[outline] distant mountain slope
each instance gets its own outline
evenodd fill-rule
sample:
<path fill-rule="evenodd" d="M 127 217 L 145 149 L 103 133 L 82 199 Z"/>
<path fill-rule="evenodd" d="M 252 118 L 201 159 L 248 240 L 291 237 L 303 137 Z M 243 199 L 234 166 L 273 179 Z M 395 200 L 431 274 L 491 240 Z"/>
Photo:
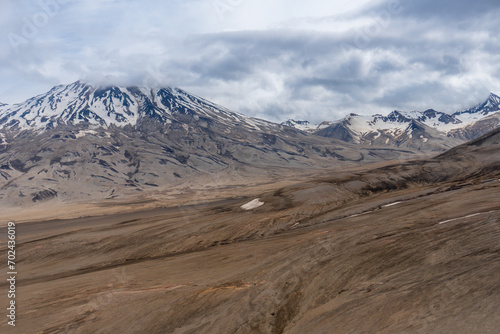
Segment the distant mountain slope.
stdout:
<path fill-rule="evenodd" d="M 499 111 L 500 109 L 500 97 L 490 92 L 488 99 L 484 102 L 472 108 L 457 112 L 452 115 L 456 117 L 464 121 L 464 120 L 471 119 L 477 120 L 482 116 L 486 116 Z"/>
<path fill-rule="evenodd" d="M 462 158 L 466 156 L 479 156 L 479 160 L 484 162 L 489 161 L 496 161 L 496 169 L 499 174 L 500 172 L 500 127 L 476 139 L 456 147 L 440 155 L 438 158 L 446 159 L 451 158 Z"/>
<path fill-rule="evenodd" d="M 458 145 L 462 141 L 447 137 L 437 130 L 422 122 L 412 118 L 398 111 L 394 111 L 387 116 L 377 115 L 371 117 L 352 114 L 340 121 L 319 129 L 313 133 L 323 137 L 339 139 L 347 142 L 366 145 L 379 146 L 404 147 L 428 151 L 438 151 Z"/>
<path fill-rule="evenodd" d="M 500 125 L 500 112 L 496 112 L 489 115 L 463 127 L 450 130 L 448 133 L 448 136 L 460 139 L 460 140 L 469 141 L 479 137 L 499 127 Z"/>
<path fill-rule="evenodd" d="M 413 150 L 375 147 L 367 148 L 333 139 L 314 136 L 292 128 L 238 114 L 176 88 L 151 89 L 136 87 L 97 87 L 79 82 L 70 85 L 54 87 L 50 92 L 9 107 L 0 112 L 0 204 L 26 205 L 52 199 L 70 201 L 121 197 L 152 190 L 164 190 L 173 185 L 197 180 L 202 183 L 217 180 L 221 183 L 242 182 L 245 178 L 278 177 L 282 168 L 306 170 L 343 164 L 407 158 L 415 155 Z"/>
<path fill-rule="evenodd" d="M 310 132 L 316 130 L 317 126 L 318 125 L 311 124 L 310 122 L 306 121 L 298 121 L 291 119 L 290 120 L 283 122 L 281 125 L 295 128 L 303 131 Z"/>
<path fill-rule="evenodd" d="M 470 109 L 448 114 L 431 109 L 422 112 L 416 111 L 409 112 L 395 111 L 386 116 L 381 115 L 363 116 L 352 114 L 341 120 L 334 122 L 324 122 L 319 125 L 312 125 L 308 123 L 307 128 L 300 127 L 301 121 L 288 122 L 282 123 L 320 136 L 338 139 L 352 143 L 371 145 L 384 145 L 394 147 L 406 147 L 415 149 L 439 151 L 445 150 L 464 142 L 478 137 L 492 130 L 500 125 L 500 99 L 496 94 L 491 94 L 486 101 Z"/>
<path fill-rule="evenodd" d="M 163 123 L 169 123 L 173 121 L 173 115 L 195 116 L 201 118 L 217 117 L 219 121 L 228 125 L 238 124 L 249 129 L 261 130 L 274 124 L 232 112 L 222 107 L 177 88 L 150 89 L 141 87 L 97 87 L 78 81 L 72 84 L 57 86 L 47 93 L 30 99 L 22 103 L 11 106 L 4 110 L 0 118 L 0 127 L 11 129 L 46 129 L 53 128 L 58 125 L 67 124 L 75 125 L 85 123 L 91 126 L 115 126 L 135 125 L 143 118 L 155 119 Z"/>

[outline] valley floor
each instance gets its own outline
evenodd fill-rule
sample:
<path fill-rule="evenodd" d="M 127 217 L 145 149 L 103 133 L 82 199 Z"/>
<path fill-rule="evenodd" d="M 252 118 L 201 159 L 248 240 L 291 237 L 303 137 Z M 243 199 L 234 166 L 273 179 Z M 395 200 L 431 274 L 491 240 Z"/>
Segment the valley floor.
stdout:
<path fill-rule="evenodd" d="M 23 223 L 18 225 L 18 318 L 15 330 L 2 321 L 0 328 L 1 333 L 358 333 L 497 333 L 500 326 L 500 242 L 500 181 L 486 173 L 472 178 L 404 185 L 394 178 L 393 170 L 382 167 L 377 173 L 387 171 L 385 177 L 396 185 L 383 188 L 367 169 L 330 176 L 324 175 L 314 180 L 279 186 L 260 195 L 247 196 L 243 187 L 231 189 L 225 198 L 203 204 L 176 206 L 93 217 Z M 241 206 L 257 198 L 265 205 L 244 211 Z M 358 183 L 371 181 L 373 186 L 369 191 Z M 6 281 L 0 283 L 0 292 L 7 289 Z M 6 245 L 2 239 L 1 253 L 5 254 Z M 0 271 L 8 271 L 3 262 Z M 1 304 L 6 305 L 3 291 Z M 399 167 L 399 175 L 407 173 Z"/>

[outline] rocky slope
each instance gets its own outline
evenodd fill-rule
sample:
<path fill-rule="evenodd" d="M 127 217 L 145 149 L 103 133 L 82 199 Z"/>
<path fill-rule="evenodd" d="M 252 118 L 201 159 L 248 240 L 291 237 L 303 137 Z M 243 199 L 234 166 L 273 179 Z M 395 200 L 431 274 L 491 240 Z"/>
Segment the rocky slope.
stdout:
<path fill-rule="evenodd" d="M 403 158 L 414 155 L 411 150 L 380 148 L 364 148 L 333 139 L 315 136 L 287 127 L 238 114 L 176 88 L 150 89 L 135 87 L 96 87 L 80 82 L 65 86 L 57 86 L 47 93 L 6 108 L 0 114 L 0 198 L 3 205 L 27 205 L 53 199 L 67 201 L 112 198 L 153 190 L 157 191 L 187 181 L 207 182 L 206 177 L 222 182 L 230 182 L 247 178 L 272 177 L 277 175 L 280 168 L 310 169 L 355 162 L 364 162 Z"/>
<path fill-rule="evenodd" d="M 312 124 L 308 121 L 298 121 L 290 119 L 291 120 L 281 123 L 281 125 L 295 128 L 299 130 L 309 132 L 313 132 L 317 129 L 317 125 Z"/>
<path fill-rule="evenodd" d="M 500 274 L 500 227 L 499 183 L 500 132 L 496 131 L 435 158 L 389 164 L 376 168 L 361 165 L 356 171 L 336 169 L 291 185 L 249 195 L 245 187 L 234 188 L 231 195 L 217 202 L 123 214 L 119 205 L 115 213 L 108 216 L 18 224 L 19 260 L 22 265 L 22 292 L 18 297 L 18 327 L 13 332 L 4 321 L 0 326 L 1 333 L 94 333 L 98 332 L 141 333 L 385 333 L 497 334 L 500 326 L 498 278 Z M 246 210 L 256 200 L 264 205 Z M 7 270 L 5 261 L 0 270 Z M 0 249 L 6 250 L 5 240 Z M 7 288 L 5 280 L 0 287 Z"/>
<path fill-rule="evenodd" d="M 339 121 L 333 122 L 327 121 L 315 126 L 308 123 L 305 128 L 300 121 L 287 121 L 283 125 L 294 127 L 320 136 L 337 139 L 352 143 L 371 145 L 383 145 L 435 151 L 443 151 L 466 141 L 474 139 L 492 130 L 500 125 L 500 97 L 491 93 L 486 101 L 470 109 L 448 114 L 431 109 L 421 112 L 416 111 L 410 112 L 394 111 L 387 115 L 363 116 L 352 114 Z"/>
<path fill-rule="evenodd" d="M 349 115 L 341 121 L 319 129 L 313 133 L 319 136 L 337 139 L 352 143 L 368 145 L 412 148 L 427 151 L 441 151 L 444 149 L 453 147 L 463 142 L 463 141 L 445 136 L 441 131 L 422 122 L 411 118 L 400 112 L 395 111 L 386 116 L 378 115 L 371 117 L 361 116 L 354 114 Z"/>

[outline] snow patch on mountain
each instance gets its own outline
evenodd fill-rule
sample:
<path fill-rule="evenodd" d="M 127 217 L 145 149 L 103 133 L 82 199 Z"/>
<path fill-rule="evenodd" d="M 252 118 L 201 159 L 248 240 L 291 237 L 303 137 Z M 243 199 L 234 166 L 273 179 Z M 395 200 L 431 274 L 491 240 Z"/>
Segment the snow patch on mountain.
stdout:
<path fill-rule="evenodd" d="M 486 116 L 493 113 L 500 111 L 500 97 L 490 92 L 488 99 L 484 102 L 478 105 L 468 109 L 461 111 L 459 111 L 453 114 L 454 116 L 463 117 L 467 118 L 467 115 L 477 114 L 482 116 Z"/>
<path fill-rule="evenodd" d="M 52 88 L 48 93 L 37 96 L 24 102 L 0 109 L 0 128 L 17 128 L 23 130 L 42 130 L 55 127 L 62 124 L 79 124 L 84 123 L 92 127 L 108 127 L 112 125 L 122 127 L 128 125 L 136 125 L 138 121 L 144 118 L 154 119 L 164 124 L 171 123 L 174 115 L 185 115 L 198 119 L 207 118 L 211 119 L 216 118 L 220 122 L 227 124 L 237 124 L 248 129 L 261 130 L 265 127 L 276 126 L 272 123 L 238 114 L 204 99 L 188 93 L 178 88 L 167 88 L 154 89 L 143 87 L 97 87 L 78 81 L 69 85 L 62 85 Z"/>
<path fill-rule="evenodd" d="M 344 130 L 350 132 L 352 136 L 356 137 L 371 134 L 375 136 L 372 140 L 377 139 L 382 133 L 396 137 L 406 131 L 410 138 L 412 138 L 413 125 L 417 124 L 424 125 L 440 132 L 445 136 L 458 130 L 473 126 L 476 123 L 500 112 L 500 98 L 492 92 L 486 101 L 472 108 L 450 114 L 445 113 L 430 109 L 423 111 L 411 111 L 407 112 L 401 111 L 393 111 L 386 116 L 379 114 L 371 116 L 363 116 L 355 114 L 351 114 L 341 120 L 333 121 L 326 121 L 319 124 L 312 124 L 307 121 L 296 121 L 290 120 L 286 122 L 282 123 L 282 125 L 293 127 L 300 130 L 318 134 L 330 133 L 324 129 L 343 126 Z M 429 138 L 419 138 L 427 142 Z"/>
<path fill-rule="evenodd" d="M 312 124 L 308 121 L 298 121 L 291 119 L 281 123 L 281 125 L 295 128 L 302 131 L 308 132 L 315 131 L 318 127 L 318 125 L 314 124 Z"/>
<path fill-rule="evenodd" d="M 378 131 L 383 130 L 393 132 L 402 132 L 406 130 L 408 126 L 409 119 L 405 118 L 403 115 L 396 111 L 394 111 L 387 116 L 377 115 L 372 117 L 368 117 L 352 114 L 349 116 L 348 121 L 353 125 L 353 129 L 357 132 L 362 133 L 368 133 L 374 131 Z"/>

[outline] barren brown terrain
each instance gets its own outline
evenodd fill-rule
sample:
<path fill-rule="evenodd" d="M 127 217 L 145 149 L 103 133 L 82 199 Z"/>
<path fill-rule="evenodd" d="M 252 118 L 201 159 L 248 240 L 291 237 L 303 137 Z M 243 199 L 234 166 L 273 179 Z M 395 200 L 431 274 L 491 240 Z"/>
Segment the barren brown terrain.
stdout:
<path fill-rule="evenodd" d="M 1 333 L 354 333 L 499 333 L 500 323 L 500 181 L 500 136 L 498 131 L 435 158 L 333 171 L 288 184 L 267 183 L 248 192 L 244 187 L 225 189 L 221 198 L 191 205 L 181 203 L 120 213 L 120 206 L 115 206 L 116 213 L 92 217 L 26 222 L 17 225 L 18 241 L 18 316 L 15 330 L 2 321 Z M 256 199 L 264 205 L 246 211 L 240 207 Z M 4 280 L 0 285 L 2 292 L 7 286 Z M 1 272 L 8 271 L 2 261 Z M 2 306 L 7 297 L 2 293 Z M 3 237 L 2 254 L 6 250 Z"/>

